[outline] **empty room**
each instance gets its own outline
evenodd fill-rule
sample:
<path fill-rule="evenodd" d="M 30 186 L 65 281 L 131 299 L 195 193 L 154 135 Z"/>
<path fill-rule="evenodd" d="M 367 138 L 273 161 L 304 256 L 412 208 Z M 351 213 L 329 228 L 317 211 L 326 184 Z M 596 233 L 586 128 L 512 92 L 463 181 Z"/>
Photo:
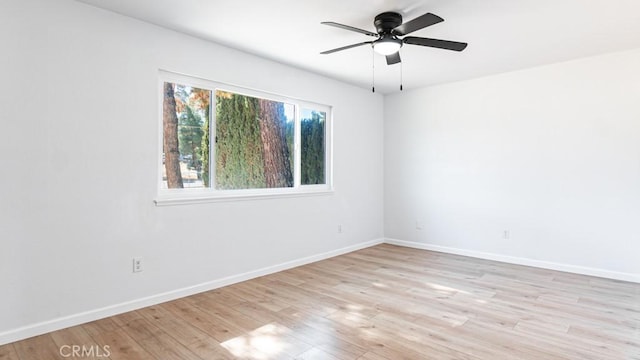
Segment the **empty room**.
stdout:
<path fill-rule="evenodd" d="M 585 359 L 640 360 L 640 1 L 634 0 L 588 1 L 428 0 L 266 0 L 1 0 L 0 5 L 0 112 L 3 126 L 0 135 L 0 360 L 63 359 L 391 359 Z"/>

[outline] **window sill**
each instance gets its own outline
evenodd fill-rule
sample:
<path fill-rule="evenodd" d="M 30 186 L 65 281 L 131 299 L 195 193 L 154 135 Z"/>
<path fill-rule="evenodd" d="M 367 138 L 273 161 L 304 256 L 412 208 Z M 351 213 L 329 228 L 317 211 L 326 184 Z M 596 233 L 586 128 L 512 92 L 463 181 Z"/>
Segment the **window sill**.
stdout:
<path fill-rule="evenodd" d="M 244 191 L 220 191 L 216 192 L 208 191 L 188 191 L 180 190 L 175 192 L 168 190 L 158 195 L 154 201 L 156 206 L 168 206 L 198 204 L 208 203 L 238 201 L 271 199 L 300 197 L 333 195 L 334 190 L 323 186 L 322 188 L 306 189 L 302 190 L 298 189 L 273 189 L 277 191 L 263 191 L 258 192 Z"/>

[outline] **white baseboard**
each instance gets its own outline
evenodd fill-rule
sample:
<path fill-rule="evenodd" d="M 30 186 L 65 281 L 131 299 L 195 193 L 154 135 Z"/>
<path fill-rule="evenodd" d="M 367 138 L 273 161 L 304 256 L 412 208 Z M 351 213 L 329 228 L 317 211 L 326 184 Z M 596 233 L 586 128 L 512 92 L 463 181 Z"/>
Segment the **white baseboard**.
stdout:
<path fill-rule="evenodd" d="M 326 259 L 376 245 L 383 243 L 384 239 L 376 239 L 323 253 L 302 258 L 240 274 L 227 277 L 147 297 L 105 307 L 67 316 L 29 325 L 0 333 L 0 345 L 6 344 L 39 335 L 111 316 L 173 300 L 259 277 Z"/>
<path fill-rule="evenodd" d="M 522 265 L 566 272 L 631 282 L 640 283 L 640 274 L 618 272 L 602 269 L 578 266 L 538 260 L 477 251 L 436 245 L 417 242 L 386 238 L 385 243 L 394 245 L 446 253 L 496 261 L 519 265 Z"/>

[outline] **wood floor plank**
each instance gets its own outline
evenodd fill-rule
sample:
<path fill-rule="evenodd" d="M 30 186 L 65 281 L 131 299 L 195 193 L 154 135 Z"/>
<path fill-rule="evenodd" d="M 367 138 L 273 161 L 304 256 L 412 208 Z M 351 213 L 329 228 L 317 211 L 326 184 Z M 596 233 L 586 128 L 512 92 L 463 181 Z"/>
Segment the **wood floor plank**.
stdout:
<path fill-rule="evenodd" d="M 149 322 L 173 338 L 179 343 L 201 359 L 233 359 L 234 357 L 226 349 L 222 347 L 218 341 L 208 334 L 184 319 L 175 315 L 161 306 L 153 306 L 136 311 Z M 189 302 L 197 302 L 201 297 L 195 297 Z"/>
<path fill-rule="evenodd" d="M 110 359 L 110 347 L 106 347 L 97 343 L 82 326 L 78 326 L 65 329 L 51 333 L 51 337 L 58 347 L 60 349 L 59 352 L 63 357 L 81 357 L 87 359 Z"/>
<path fill-rule="evenodd" d="M 192 360 L 200 360 L 202 359 L 162 330 L 145 319 L 141 317 L 128 323 L 123 329 L 129 336 L 137 342 L 150 354 L 155 358 L 159 359 Z"/>
<path fill-rule="evenodd" d="M 0 347 L 0 360 L 62 359 L 59 351 L 61 345 L 109 346 L 109 360 L 132 359 L 326 359 L 331 360 L 468 359 L 640 360 L 640 284 L 574 274 L 382 244 L 333 258 L 180 299 L 5 345 Z"/>
<path fill-rule="evenodd" d="M 245 331 L 251 331 L 270 323 L 268 322 L 258 320 L 224 304 L 211 299 L 204 299 L 192 303 L 193 306 L 198 308 L 201 310 L 224 319 L 234 319 L 233 324 L 239 327 Z M 241 304 L 236 304 L 237 306 Z"/>
<path fill-rule="evenodd" d="M 0 346 L 0 360 L 19 360 L 19 358 L 17 354 L 13 345 L 14 344 L 9 344 L 4 346 Z"/>
<path fill-rule="evenodd" d="M 343 360 L 341 359 L 336 357 L 319 349 L 320 348 L 313 348 L 295 357 L 296 360 Z"/>
<path fill-rule="evenodd" d="M 177 316 L 160 306 L 152 306 L 138 311 L 148 322 L 163 332 L 168 334 L 183 345 L 188 346 L 199 341 L 210 341 L 212 340 L 211 336 L 207 334 L 187 321 Z"/>
<path fill-rule="evenodd" d="M 19 341 L 13 344 L 15 350 L 19 358 L 23 360 L 34 359 L 45 360 L 49 360 L 62 358 L 59 347 L 55 343 L 49 334 L 46 334 Z"/>
<path fill-rule="evenodd" d="M 384 357 L 373 352 L 368 352 L 366 353 L 357 359 L 360 360 L 388 360 L 388 359 Z"/>
<path fill-rule="evenodd" d="M 226 320 L 214 315 L 208 313 L 190 305 L 189 303 L 179 300 L 162 304 L 161 306 L 172 313 L 177 316 L 187 321 L 200 330 L 206 333 L 219 342 L 223 342 L 235 337 L 243 335 L 245 331 L 233 324 L 233 319 Z"/>
<path fill-rule="evenodd" d="M 110 356 L 111 360 L 125 360 L 148 359 L 154 359 L 154 357 L 143 348 L 137 341 L 132 338 L 121 328 L 117 328 L 113 330 L 104 332 L 97 329 L 95 324 L 87 324 L 82 325 L 97 343 L 101 346 L 109 346 Z"/>

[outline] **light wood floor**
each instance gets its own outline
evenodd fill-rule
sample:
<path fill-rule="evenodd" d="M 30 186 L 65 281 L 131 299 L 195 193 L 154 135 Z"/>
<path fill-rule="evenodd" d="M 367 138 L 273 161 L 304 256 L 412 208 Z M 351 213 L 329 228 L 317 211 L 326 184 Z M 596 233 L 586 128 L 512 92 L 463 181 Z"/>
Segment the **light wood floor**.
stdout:
<path fill-rule="evenodd" d="M 365 360 L 395 359 L 640 359 L 640 284 L 630 283 L 513 265 L 387 245 L 380 245 L 327 260 L 174 301 L 55 332 L 0 347 L 0 359 L 63 359 L 59 348 L 64 345 L 108 346 L 111 359 L 359 359 Z"/>

